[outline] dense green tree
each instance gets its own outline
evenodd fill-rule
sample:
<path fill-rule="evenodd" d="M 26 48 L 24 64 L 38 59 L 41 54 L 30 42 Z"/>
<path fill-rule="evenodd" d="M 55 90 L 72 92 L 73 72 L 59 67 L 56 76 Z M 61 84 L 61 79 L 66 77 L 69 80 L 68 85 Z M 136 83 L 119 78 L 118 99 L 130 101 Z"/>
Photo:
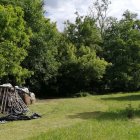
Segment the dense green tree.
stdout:
<path fill-rule="evenodd" d="M 23 17 L 26 23 L 26 27 L 27 29 L 31 29 L 32 33 L 29 46 L 27 50 L 28 56 L 26 56 L 26 58 L 22 63 L 23 66 L 30 70 L 34 72 L 33 76 L 26 80 L 26 85 L 30 86 L 30 88 L 31 88 L 37 92 L 41 92 L 41 89 L 45 89 L 44 90 L 48 87 L 48 83 L 51 78 L 56 76 L 60 64 L 57 60 L 57 50 L 58 42 L 60 34 L 57 30 L 56 25 L 55 23 L 51 23 L 50 20 L 45 18 L 44 15 L 44 9 L 43 11 L 44 1 L 42 0 L 23 0 L 19 1 L 15 0 L 0 0 L 0 4 L 7 5 L 11 4 L 14 7 L 18 6 L 22 8 L 24 12 L 24 13 Z"/>
<path fill-rule="evenodd" d="M 29 45 L 29 43 L 30 31 L 26 29 L 26 24 L 23 18 L 24 13 L 22 9 L 19 7 L 14 7 L 10 5 L 8 6 L 4 6 L 0 5 L 0 66 L 1 64 L 0 74 L 1 80 L 5 78 L 6 82 L 11 82 L 9 81 L 10 79 L 8 78 L 12 77 L 12 83 L 18 83 L 20 84 L 25 81 L 23 80 L 32 74 L 29 71 L 21 66 L 21 63 L 27 55 L 27 51 L 26 50 Z"/>
<path fill-rule="evenodd" d="M 49 22 L 51 21 L 47 20 L 44 19 L 44 26 L 42 23 L 42 28 L 40 28 L 40 31 L 36 33 L 34 33 L 31 44 L 32 45 L 30 49 L 28 51 L 28 57 L 26 57 L 25 62 L 24 62 L 26 66 L 27 67 L 31 70 L 34 71 L 34 75 L 29 79 L 28 80 L 28 84 L 30 84 L 34 90 L 41 91 L 41 89 L 45 90 L 41 92 L 45 92 L 46 89 L 49 85 L 49 80 L 56 76 L 58 73 L 58 69 L 60 65 L 59 61 L 57 59 L 58 53 L 57 49 L 59 40 L 59 36 L 60 36 L 56 28 L 56 25 Z"/>
<path fill-rule="evenodd" d="M 131 90 L 135 90 L 139 89 L 140 85 L 140 63 L 139 65 L 140 57 L 140 22 L 137 18 L 137 15 L 129 12 L 130 11 L 126 11 L 123 15 L 123 17 L 120 21 L 114 20 L 113 19 L 110 23 L 110 27 L 106 30 L 105 34 L 104 47 L 104 55 L 106 60 L 112 63 L 112 65 L 108 70 L 106 79 L 107 79 L 108 86 L 109 86 L 111 90 L 119 91 L 124 90 L 128 91 Z"/>
<path fill-rule="evenodd" d="M 94 19 L 93 19 L 88 16 L 83 17 L 78 15 L 78 13 L 76 13 L 77 16 L 75 22 L 76 23 L 72 23 L 68 21 L 66 23 L 66 27 L 64 33 L 64 35 L 65 33 L 68 40 L 69 41 L 74 44 L 78 49 L 79 47 L 80 49 L 81 45 L 87 46 L 97 51 L 99 51 L 101 49 L 100 46 L 99 46 L 102 41 L 101 36 Z"/>
<path fill-rule="evenodd" d="M 69 44 L 65 44 L 65 47 L 61 48 L 60 54 L 62 63 L 60 64 L 62 64 L 59 70 L 58 82 L 60 95 L 64 96 L 65 95 L 71 95 L 77 92 L 82 91 L 90 91 L 95 87 L 92 84 L 93 81 L 97 81 L 103 77 L 103 75 L 105 72 L 106 67 L 108 64 L 104 59 L 100 59 L 100 58 L 96 56 L 96 52 L 92 49 L 88 47 L 82 46 L 78 49 L 72 44 L 71 43 Z"/>
<path fill-rule="evenodd" d="M 69 20 L 66 24 L 65 32 L 64 33 L 65 39 L 63 39 L 63 42 L 59 48 L 60 55 L 58 56 L 62 56 L 60 60 L 61 64 L 62 64 L 59 70 L 60 75 L 58 80 L 59 82 L 59 88 L 61 92 L 59 93 L 67 93 L 72 94 L 81 91 L 89 91 L 93 90 L 94 84 L 93 86 L 93 82 L 98 81 L 102 78 L 108 64 L 104 59 L 100 58 L 96 55 L 96 52 L 100 52 L 99 51 L 101 40 L 100 34 L 94 20 L 93 20 L 89 17 L 80 17 L 78 14 L 75 23 L 70 23 Z"/>
<path fill-rule="evenodd" d="M 32 31 L 32 36 L 30 40 L 30 47 L 28 50 L 28 55 L 25 60 L 23 64 L 25 66 L 30 70 L 34 72 L 34 75 L 29 79 L 27 79 L 27 85 L 30 85 L 31 88 L 37 92 L 45 92 L 48 87 L 50 87 L 49 82 L 50 80 L 58 74 L 58 69 L 60 65 L 60 64 L 57 59 L 57 50 L 60 34 L 57 29 L 55 23 L 51 23 L 50 20 L 44 17 L 43 2 L 44 4 L 43 0 L 32 0 L 34 1 L 26 0 L 21 1 L 16 3 L 21 6 L 23 8 L 24 12 L 24 18 L 29 28 L 30 27 Z"/>
<path fill-rule="evenodd" d="M 50 20 L 44 17 L 44 12 L 43 8 L 44 4 L 44 0 L 0 0 L 0 63 L 1 67 L 0 72 L 0 82 L 10 82 L 14 84 L 21 84 L 25 83 L 27 85 L 40 95 L 40 91 L 43 96 L 62 96 L 71 95 L 81 91 L 99 91 L 108 89 L 112 91 L 127 91 L 140 89 L 140 63 L 139 65 L 140 57 L 140 20 L 138 19 L 136 14 L 131 13 L 128 11 L 124 12 L 122 19 L 118 20 L 111 17 L 107 17 L 107 13 L 110 2 L 109 0 L 99 0 L 95 1 L 93 7 L 91 7 L 90 15 L 86 16 L 80 16 L 76 13 L 77 16 L 74 24 L 67 20 L 65 25 L 65 29 L 63 33 L 60 33 L 57 29 L 56 24 L 51 22 Z M 54 90 L 54 94 L 50 93 Z"/>

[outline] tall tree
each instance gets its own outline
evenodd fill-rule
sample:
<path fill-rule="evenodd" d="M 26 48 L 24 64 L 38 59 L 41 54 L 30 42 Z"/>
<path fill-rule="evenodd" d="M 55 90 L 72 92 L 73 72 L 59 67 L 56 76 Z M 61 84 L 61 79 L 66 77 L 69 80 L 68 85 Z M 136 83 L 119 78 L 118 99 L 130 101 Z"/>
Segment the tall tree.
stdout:
<path fill-rule="evenodd" d="M 127 11 L 123 14 L 123 18 L 119 21 L 112 21 L 109 28 L 106 30 L 105 35 L 105 39 L 104 44 L 105 50 L 104 52 L 106 60 L 112 63 L 112 66 L 108 69 L 107 76 L 107 80 L 111 90 L 120 90 L 118 91 L 125 90 L 137 90 L 140 86 L 140 63 L 139 65 L 140 57 L 140 31 L 139 33 L 140 27 L 140 22 L 137 18 L 137 15 L 129 12 L 130 11 Z"/>
<path fill-rule="evenodd" d="M 44 17 L 44 9 L 43 11 L 44 1 L 42 0 L 20 0 L 22 1 L 14 0 L 0 0 L 0 4 L 4 5 L 8 5 L 10 4 L 14 7 L 18 6 L 22 8 L 24 12 L 24 13 L 23 17 L 26 23 L 26 30 L 30 29 L 32 33 L 29 46 L 27 50 L 28 55 L 24 61 L 22 63 L 23 66 L 30 70 L 34 72 L 34 75 L 28 79 L 27 78 L 26 84 L 36 91 L 37 92 L 41 92 L 40 89 L 45 89 L 44 87 L 48 86 L 48 82 L 51 78 L 56 76 L 59 65 L 59 63 L 57 60 L 57 49 L 59 37 L 60 36 L 57 30 L 56 25 L 55 23 L 51 23 L 50 20 Z"/>
<path fill-rule="evenodd" d="M 18 83 L 20 84 L 25 81 L 23 80 L 32 74 L 29 71 L 21 66 L 21 62 L 24 60 L 27 55 L 27 51 L 26 50 L 29 45 L 29 39 L 30 35 L 29 30 L 26 29 L 26 24 L 23 18 L 24 14 L 23 10 L 19 7 L 14 7 L 10 5 L 8 6 L 4 6 L 0 5 L 0 49 L 0 62 L 1 66 L 0 73 L 0 77 L 5 79 L 5 82 L 11 82 L 8 80 L 12 79 L 11 83 Z"/>
<path fill-rule="evenodd" d="M 98 81 L 102 78 L 108 65 L 108 63 L 103 59 L 97 56 L 95 53 L 99 51 L 101 39 L 100 34 L 94 20 L 87 16 L 88 17 L 82 17 L 77 14 L 77 17 L 75 23 L 66 22 L 66 26 L 64 34 L 65 38 L 66 39 L 62 39 L 67 43 L 62 43 L 62 45 L 59 51 L 60 52 L 62 56 L 61 58 L 62 64 L 59 70 L 60 74 L 61 74 L 58 80 L 59 80 L 59 86 L 61 93 L 65 93 L 65 94 L 69 92 L 71 94 L 81 91 L 89 91 L 93 90 L 94 84 L 93 86 L 93 82 Z"/>
<path fill-rule="evenodd" d="M 28 80 L 28 84 L 32 86 L 33 89 L 39 92 L 40 91 L 43 89 L 42 93 L 45 92 L 46 88 L 47 88 L 49 83 L 48 83 L 50 79 L 56 76 L 58 72 L 58 69 L 60 65 L 59 61 L 57 60 L 58 54 L 57 47 L 58 49 L 59 36 L 60 36 L 56 28 L 56 25 L 49 22 L 51 21 L 44 19 L 42 26 L 39 31 L 40 32 L 35 32 L 31 40 L 32 41 L 31 44 L 32 45 L 28 51 L 29 55 L 26 58 L 23 64 L 31 70 L 34 71 L 34 75 L 29 79 Z"/>
<path fill-rule="evenodd" d="M 89 9 L 89 16 L 95 20 L 97 24 L 98 28 L 99 27 L 102 38 L 104 35 L 104 31 L 108 25 L 108 17 L 107 13 L 108 15 L 109 6 L 111 3 L 111 1 L 109 0 L 95 0 L 97 1 L 93 2 L 93 4 Z"/>
<path fill-rule="evenodd" d="M 46 88 L 50 87 L 49 85 L 48 87 L 49 81 L 49 80 L 56 76 L 58 72 L 58 69 L 60 64 L 57 59 L 57 50 L 60 34 L 57 29 L 55 23 L 50 23 L 52 22 L 48 19 L 44 17 L 43 2 L 43 0 L 34 0 L 32 1 L 28 0 L 24 0 L 23 8 L 25 12 L 25 19 L 27 23 L 27 24 L 31 29 L 33 34 L 31 39 L 30 46 L 31 46 L 28 50 L 28 54 L 30 54 L 26 58 L 24 62 L 24 66 L 33 71 L 34 71 L 34 75 L 29 79 L 28 80 L 28 85 L 29 85 L 35 90 L 39 92 L 45 92 Z M 40 91 L 43 89 L 45 91 Z"/>
<path fill-rule="evenodd" d="M 78 15 L 78 13 L 76 13 L 77 17 L 76 18 L 75 23 L 72 23 L 68 21 L 66 23 L 66 27 L 64 33 L 65 34 L 66 34 L 68 41 L 69 41 L 74 44 L 77 48 L 80 48 L 82 45 L 90 47 L 92 49 L 93 49 L 98 52 L 101 48 L 100 49 L 100 45 L 102 41 L 100 33 L 98 27 L 97 29 L 96 21 L 90 17 L 88 16 L 83 17 Z"/>

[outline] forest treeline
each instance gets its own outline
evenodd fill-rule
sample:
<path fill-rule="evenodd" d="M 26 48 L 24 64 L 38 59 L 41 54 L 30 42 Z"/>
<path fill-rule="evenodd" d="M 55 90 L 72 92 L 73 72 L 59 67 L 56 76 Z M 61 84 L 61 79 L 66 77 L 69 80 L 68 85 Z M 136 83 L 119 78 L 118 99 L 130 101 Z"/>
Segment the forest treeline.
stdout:
<path fill-rule="evenodd" d="M 108 17 L 107 13 L 110 2 L 107 0 L 96 0 L 90 8 L 88 16 L 81 16 L 76 12 L 76 19 L 74 23 L 67 21 L 65 23 L 65 28 L 63 32 L 58 31 L 55 23 L 51 22 L 50 19 L 44 16 L 44 0 L 0 0 L 0 84 L 6 83 L 10 83 L 14 85 L 18 85 L 27 86 L 39 96 L 72 96 L 79 92 L 87 92 L 100 94 L 100 93 L 124 91 L 135 91 L 140 90 L 140 21 L 135 13 L 132 13 L 128 10 L 124 12 L 121 19 L 117 19 L 113 17 Z"/>

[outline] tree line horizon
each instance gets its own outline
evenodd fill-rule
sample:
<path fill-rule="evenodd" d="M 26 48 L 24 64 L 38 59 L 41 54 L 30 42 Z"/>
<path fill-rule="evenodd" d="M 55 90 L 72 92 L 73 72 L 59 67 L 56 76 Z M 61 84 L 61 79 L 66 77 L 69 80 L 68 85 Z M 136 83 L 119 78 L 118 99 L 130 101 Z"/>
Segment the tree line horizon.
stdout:
<path fill-rule="evenodd" d="M 10 83 L 14 85 L 26 86 L 36 93 L 38 97 L 60 97 L 73 96 L 77 93 L 82 92 L 88 92 L 92 94 L 103 94 L 111 92 L 123 92 L 136 91 L 140 90 L 140 21 L 136 13 L 132 13 L 128 10 L 124 11 L 121 20 L 114 17 L 107 17 L 108 6 L 111 4 L 109 0 L 96 0 L 90 8 L 89 14 L 85 16 L 81 16 L 76 12 L 76 18 L 74 23 L 73 23 L 66 19 L 64 32 L 59 32 L 56 26 L 56 23 L 51 22 L 50 19 L 45 17 L 43 8 L 44 4 L 44 0 L 0 0 L 0 67 L 0 84 L 6 83 Z"/>

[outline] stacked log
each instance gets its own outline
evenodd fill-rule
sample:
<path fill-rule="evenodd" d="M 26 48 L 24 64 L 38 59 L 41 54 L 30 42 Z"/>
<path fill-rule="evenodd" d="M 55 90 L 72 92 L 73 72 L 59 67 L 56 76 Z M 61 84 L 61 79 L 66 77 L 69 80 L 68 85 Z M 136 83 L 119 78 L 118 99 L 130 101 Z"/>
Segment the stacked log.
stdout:
<path fill-rule="evenodd" d="M 11 87 L 6 86 L 8 87 L 2 85 L 1 87 L 0 85 L 0 112 L 4 114 L 15 114 L 13 113 L 19 114 L 27 112 L 29 110 L 27 106 L 19 95 L 17 91 L 16 92 L 15 88 Z"/>

